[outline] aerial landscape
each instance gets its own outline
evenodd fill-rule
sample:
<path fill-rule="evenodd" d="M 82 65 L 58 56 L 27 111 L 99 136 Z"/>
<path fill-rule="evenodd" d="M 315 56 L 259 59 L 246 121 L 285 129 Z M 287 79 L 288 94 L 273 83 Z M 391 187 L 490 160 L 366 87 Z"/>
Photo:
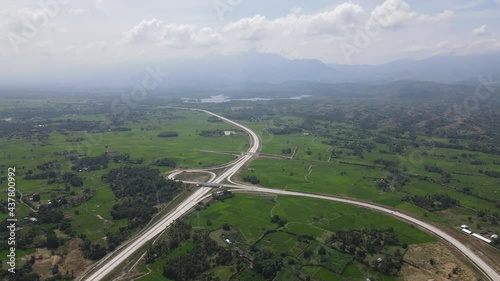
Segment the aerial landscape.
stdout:
<path fill-rule="evenodd" d="M 0 185 L 3 191 L 0 196 L 0 280 L 15 281 L 132 281 L 183 280 L 234 281 L 500 281 L 500 23 L 500 0 L 446 0 L 436 3 L 409 0 L 345 1 L 246 1 L 242 0 L 186 1 L 43 0 L 39 1 L 0 1 Z"/>

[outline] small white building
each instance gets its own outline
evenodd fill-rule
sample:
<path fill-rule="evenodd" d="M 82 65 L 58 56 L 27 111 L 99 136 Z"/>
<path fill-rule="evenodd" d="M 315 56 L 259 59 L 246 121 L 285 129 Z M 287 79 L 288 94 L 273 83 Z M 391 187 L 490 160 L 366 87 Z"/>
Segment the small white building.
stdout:
<path fill-rule="evenodd" d="M 29 220 L 32 222 L 36 222 L 39 220 L 37 218 L 33 217 L 32 216 Z"/>
<path fill-rule="evenodd" d="M 467 229 L 470 227 L 466 225 L 461 225 L 461 228 L 463 229 Z"/>
<path fill-rule="evenodd" d="M 491 239 L 498 239 L 499 238 L 497 234 L 493 234 L 491 237 Z"/>
<path fill-rule="evenodd" d="M 462 231 L 469 234 L 472 234 L 473 232 L 465 228 L 463 228 Z"/>
<path fill-rule="evenodd" d="M 225 242 L 228 244 L 232 244 L 232 241 L 228 239 L 225 239 Z"/>

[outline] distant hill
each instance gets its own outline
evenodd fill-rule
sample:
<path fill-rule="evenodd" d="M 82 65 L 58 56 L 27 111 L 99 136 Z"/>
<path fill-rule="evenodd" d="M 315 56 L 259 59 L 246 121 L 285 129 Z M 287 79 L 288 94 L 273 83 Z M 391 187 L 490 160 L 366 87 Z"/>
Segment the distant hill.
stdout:
<path fill-rule="evenodd" d="M 245 90 L 248 85 L 267 87 L 266 84 L 273 84 L 277 85 L 289 82 L 297 82 L 320 83 L 316 87 L 322 88 L 321 84 L 356 83 L 377 83 L 381 84 L 399 81 L 421 81 L 445 83 L 477 84 L 479 75 L 493 75 L 500 78 L 500 53 L 485 55 L 455 56 L 437 56 L 418 61 L 412 59 L 400 60 L 380 65 L 353 65 L 325 64 L 318 60 L 310 59 L 303 59 L 291 60 L 275 54 L 246 53 L 241 55 L 223 56 L 213 56 L 199 59 L 157 62 L 149 64 L 153 69 L 158 65 L 163 72 L 168 72 L 169 76 L 161 85 L 160 89 L 184 88 L 188 91 L 197 89 L 215 91 L 228 88 Z M 54 86 L 59 88 L 64 86 L 74 89 L 111 88 L 128 88 L 140 84 L 146 73 L 144 69 L 147 64 L 136 64 L 123 63 L 95 69 L 84 68 L 68 70 L 62 69 L 33 74 L 26 73 L 26 77 L 19 81 L 6 77 L 0 82 L 0 86 Z"/>
<path fill-rule="evenodd" d="M 374 66 L 352 66 L 333 64 L 328 65 L 333 69 L 343 73 L 343 79 L 345 82 L 350 81 L 371 81 L 386 82 L 404 80 L 429 81 L 447 83 L 454 83 L 466 81 L 478 81 L 478 76 L 483 75 L 492 75 L 496 76 L 500 75 L 500 54 L 492 54 L 488 55 L 460 56 L 437 56 L 418 61 L 409 59 L 396 61 L 385 64 Z"/>
<path fill-rule="evenodd" d="M 289 60 L 278 55 L 250 53 L 238 56 L 224 57 L 217 57 L 191 62 L 180 68 L 170 68 L 173 81 L 208 81 L 212 83 L 222 82 L 229 83 L 254 82 L 271 83 L 279 83 L 289 81 L 303 81 L 327 83 L 364 82 L 391 82 L 403 80 L 428 81 L 446 83 L 454 83 L 473 80 L 477 81 L 477 76 L 491 74 L 500 75 L 500 54 L 468 56 L 438 56 L 418 61 L 409 59 L 396 61 L 380 65 L 355 65 L 325 64 L 318 60 L 301 59 L 297 60 Z"/>

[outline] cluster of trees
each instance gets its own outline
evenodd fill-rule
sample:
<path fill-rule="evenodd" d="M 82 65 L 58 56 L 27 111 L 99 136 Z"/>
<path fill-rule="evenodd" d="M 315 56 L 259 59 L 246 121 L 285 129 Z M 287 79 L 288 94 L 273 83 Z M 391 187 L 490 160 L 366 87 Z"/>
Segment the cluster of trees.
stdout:
<path fill-rule="evenodd" d="M 223 121 L 219 118 L 215 116 L 209 116 L 207 121 L 210 122 L 215 123 L 219 123 Z"/>
<path fill-rule="evenodd" d="M 85 140 L 85 138 L 81 137 L 73 137 L 75 138 L 70 138 L 66 139 L 66 142 L 71 143 L 76 143 L 81 142 Z"/>
<path fill-rule="evenodd" d="M 488 176 L 495 178 L 500 178 L 500 172 L 496 171 L 485 171 L 484 174 L 486 174 Z"/>
<path fill-rule="evenodd" d="M 170 131 L 172 132 L 166 132 L 158 134 L 157 136 L 163 138 L 168 138 L 177 137 L 180 135 L 176 132 Z"/>
<path fill-rule="evenodd" d="M 132 197 L 127 197 L 123 202 L 115 204 L 112 208 L 111 215 L 114 220 L 128 219 L 128 227 L 131 229 L 145 225 L 152 217 L 157 211 L 157 210 L 152 203 L 147 201 L 140 197 L 136 198 Z"/>
<path fill-rule="evenodd" d="M 411 203 L 429 211 L 438 211 L 448 209 L 460 205 L 460 202 L 446 194 L 431 194 L 433 195 L 417 196 L 418 195 L 412 196 L 406 196 L 402 198 L 402 201 Z"/>
<path fill-rule="evenodd" d="M 112 130 L 110 131 L 121 132 L 132 131 L 132 129 L 127 127 L 115 127 L 110 129 Z"/>
<path fill-rule="evenodd" d="M 376 229 L 373 228 L 369 229 L 355 230 L 353 229 L 341 230 L 331 235 L 326 242 L 334 248 L 340 251 L 354 255 L 359 262 L 372 266 L 379 271 L 389 275 L 397 275 L 401 268 L 403 256 L 399 248 L 395 252 L 394 257 L 383 253 L 391 246 L 399 246 L 399 239 L 393 228 L 383 229 Z M 382 260 L 376 260 L 370 265 L 365 259 L 368 254 L 373 255 L 379 255 L 383 256 Z M 404 243 L 401 247 L 405 248 L 408 246 Z"/>
<path fill-rule="evenodd" d="M 175 168 L 176 166 L 176 162 L 172 159 L 166 158 L 162 158 L 164 159 L 160 159 L 153 162 L 153 165 L 164 167 L 170 167 Z"/>
<path fill-rule="evenodd" d="M 243 181 L 252 183 L 253 184 L 259 184 L 260 182 L 260 180 L 254 175 L 247 175 L 249 176 L 245 176 L 241 179 L 243 179 Z"/>
<path fill-rule="evenodd" d="M 150 244 L 145 258 L 147 264 L 151 264 L 168 252 L 172 251 L 181 246 L 181 244 L 191 238 L 192 226 L 187 222 L 183 220 L 176 220 L 172 226 L 168 229 L 167 234 L 168 239 L 166 241 L 162 240 L 155 244 Z"/>
<path fill-rule="evenodd" d="M 299 133 L 303 130 L 300 128 L 293 127 L 287 126 L 282 127 L 284 128 L 270 128 L 266 129 L 267 132 L 274 135 L 285 135 Z"/>
<path fill-rule="evenodd" d="M 375 254 L 380 252 L 390 246 L 394 246 L 398 245 L 398 237 L 392 228 L 384 229 L 385 230 L 372 228 L 370 229 L 364 229 L 360 230 L 352 229 L 341 230 L 331 235 L 327 241 L 331 245 L 335 248 L 343 252 L 346 252 L 350 254 L 355 254 L 363 258 L 367 254 Z"/>
<path fill-rule="evenodd" d="M 131 159 L 130 154 L 126 153 L 125 154 L 121 154 L 112 156 L 114 163 L 123 163 L 132 164 L 136 164 L 140 165 L 141 164 L 145 161 L 141 158 L 137 159 Z"/>
<path fill-rule="evenodd" d="M 36 273 L 32 271 L 32 268 L 35 261 L 36 260 L 32 259 L 29 261 L 24 263 L 20 268 L 16 268 L 15 274 L 12 273 L 6 270 L 1 270 L 0 273 L 0 278 L 1 280 L 10 281 L 41 281 L 40 276 Z"/>
<path fill-rule="evenodd" d="M 464 188 L 460 190 L 459 189 L 457 190 L 469 196 L 475 197 L 492 203 L 497 204 L 497 208 L 500 208 L 500 202 L 499 202 L 493 198 L 480 195 L 473 190 L 475 189 L 468 187 L 464 187 Z"/>
<path fill-rule="evenodd" d="M 113 233 L 110 232 L 106 234 L 107 240 L 107 247 L 87 240 L 83 237 L 84 241 L 81 248 L 86 258 L 94 260 L 98 260 L 114 249 L 127 239 L 134 230 L 148 223 L 157 210 L 154 206 L 159 203 L 168 202 L 179 193 L 183 185 L 173 181 L 166 180 L 159 175 L 160 171 L 144 167 L 123 167 L 123 168 L 111 170 L 108 174 L 102 176 L 103 182 L 109 183 L 118 201 L 112 208 L 111 215 L 115 220 L 124 219 L 128 219 L 128 225 L 120 228 L 119 232 Z"/>
<path fill-rule="evenodd" d="M 80 187 L 84 185 L 83 178 L 82 178 L 75 174 L 76 173 L 66 172 L 68 173 L 64 173 L 61 177 L 64 182 L 74 187 Z"/>
<path fill-rule="evenodd" d="M 26 139 L 38 139 L 40 140 L 48 138 L 48 134 L 53 130 L 49 126 L 45 127 L 36 127 L 37 123 L 29 121 L 19 122 L 20 121 L 12 122 L 5 121 L 0 118 L 0 137 L 6 137 L 7 139 L 11 139 L 14 137 Z"/>
<path fill-rule="evenodd" d="M 444 183 L 446 183 L 450 182 L 451 178 L 451 177 L 450 173 L 434 165 L 425 165 L 424 167 L 427 172 L 436 173 L 440 174 L 442 177 Z"/>
<path fill-rule="evenodd" d="M 226 190 L 225 190 L 221 193 L 213 193 L 212 196 L 215 199 L 221 201 L 223 201 L 227 199 L 232 198 L 235 196 L 232 191 Z"/>
<path fill-rule="evenodd" d="M 104 169 L 107 169 L 110 157 L 106 154 L 103 154 L 103 155 L 95 157 L 83 157 L 81 158 L 71 157 L 72 162 L 73 162 L 72 170 L 74 171 L 85 170 L 92 171 Z"/>
<path fill-rule="evenodd" d="M 373 267 L 378 271 L 388 275 L 396 276 L 399 272 L 401 269 L 403 262 L 403 254 L 397 249 L 394 255 L 395 256 L 385 255 L 383 256 L 380 261 L 376 260 L 372 262 Z"/>
<path fill-rule="evenodd" d="M 124 154 L 122 154 L 113 156 L 113 162 L 115 163 L 119 163 L 128 162 L 130 159 L 130 154 L 126 153 Z"/>
<path fill-rule="evenodd" d="M 37 169 L 41 171 L 54 170 L 58 170 L 61 168 L 61 164 L 56 160 L 52 161 L 50 161 L 37 166 Z"/>
<path fill-rule="evenodd" d="M 193 248 L 185 254 L 181 255 L 177 258 L 169 260 L 164 264 L 163 272 L 164 276 L 172 280 L 217 280 L 212 271 L 210 270 L 218 266 L 226 266 L 231 265 L 236 261 L 234 260 L 241 259 L 235 255 L 233 251 L 225 247 L 220 246 L 213 240 L 209 236 L 209 232 L 203 232 L 199 233 L 196 233 L 192 236 Z"/>
<path fill-rule="evenodd" d="M 380 158 L 374 160 L 374 164 L 379 165 L 384 167 L 384 169 L 388 170 L 392 169 L 396 169 L 398 168 L 398 164 L 397 163 L 393 161 Z"/>
<path fill-rule="evenodd" d="M 108 253 L 108 249 L 107 249 L 99 244 L 98 243 L 94 243 L 94 244 L 90 241 L 85 239 L 80 248 L 83 253 L 84 257 L 87 259 L 94 260 L 98 260 L 102 258 Z"/>
<path fill-rule="evenodd" d="M 107 174 L 102 176 L 102 180 L 105 182 L 110 183 L 111 187 L 117 198 L 122 198 L 130 196 L 135 197 L 144 197 L 148 199 L 154 198 L 156 200 L 150 200 L 155 203 L 157 199 L 163 202 L 170 200 L 182 187 L 182 183 L 164 179 L 160 174 L 159 170 L 146 167 L 127 167 L 112 170 Z"/>
<path fill-rule="evenodd" d="M 103 127 L 103 126 L 102 122 L 98 121 L 75 120 L 74 120 L 68 119 L 69 120 L 64 120 L 59 122 L 56 126 L 57 129 L 61 129 L 67 131 L 84 131 L 92 133 L 97 132 L 103 131 L 108 129 L 108 127 Z"/>
<path fill-rule="evenodd" d="M 377 186 L 380 189 L 384 191 L 389 191 L 393 190 L 400 191 L 404 191 L 404 187 L 409 181 L 408 177 L 405 174 L 401 173 L 391 173 L 386 177 L 378 181 Z"/>
<path fill-rule="evenodd" d="M 30 216 L 38 219 L 38 222 L 43 224 L 46 223 L 57 223 L 61 222 L 64 218 L 64 214 L 61 210 L 53 209 L 40 208 L 38 213 L 30 213 Z"/>
<path fill-rule="evenodd" d="M 226 133 L 222 130 L 205 130 L 201 132 L 200 131 L 199 135 L 205 137 L 218 137 L 226 135 L 224 134 Z"/>
<path fill-rule="evenodd" d="M 106 235 L 106 245 L 102 245 L 98 242 L 94 243 L 86 238 L 84 234 L 78 235 L 83 241 L 81 245 L 80 244 L 80 249 L 86 259 L 94 260 L 98 260 L 100 259 L 110 252 L 114 250 L 124 241 L 128 238 L 132 231 L 126 227 L 122 227 L 116 232 L 107 232 Z"/>
<path fill-rule="evenodd" d="M 37 173 L 34 173 L 34 171 L 30 169 L 27 170 L 24 179 L 29 180 L 35 180 L 48 179 L 51 181 L 55 181 L 55 180 L 59 175 L 61 166 L 59 162 L 55 160 L 56 161 L 50 161 L 37 166 L 36 169 L 41 172 Z"/>
<path fill-rule="evenodd" d="M 281 227 L 285 226 L 288 222 L 286 218 L 282 218 L 278 215 L 274 215 L 271 219 L 271 222 L 279 225 L 279 227 Z"/>
<path fill-rule="evenodd" d="M 37 174 L 34 174 L 32 170 L 28 170 L 26 173 L 26 176 L 25 174 L 24 179 L 29 180 L 36 180 L 49 179 L 53 179 L 57 178 L 59 174 L 58 171 L 47 170 Z"/>
<path fill-rule="evenodd" d="M 292 153 L 292 149 L 290 148 L 284 148 L 286 149 L 282 149 L 282 154 L 291 154 Z"/>
<path fill-rule="evenodd" d="M 59 247 L 60 243 L 60 242 L 55 233 L 52 229 L 51 229 L 47 231 L 46 242 L 47 248 L 50 249 L 56 249 Z"/>
<path fill-rule="evenodd" d="M 108 174 L 102 176 L 102 181 L 110 184 L 112 190 L 119 202 L 113 206 L 111 215 L 116 219 L 122 219 L 127 218 L 129 221 L 129 228 L 133 228 L 141 226 L 148 222 L 152 216 L 156 211 L 155 205 L 161 202 L 168 202 L 181 191 L 183 185 L 182 183 L 169 180 L 162 178 L 158 170 L 145 167 L 123 167 L 123 168 L 111 170 Z"/>
<path fill-rule="evenodd" d="M 254 271 L 263 277 L 267 280 L 273 280 L 282 267 L 283 265 L 283 259 L 281 256 L 275 255 L 267 249 L 259 250 L 254 254 L 253 269 Z"/>

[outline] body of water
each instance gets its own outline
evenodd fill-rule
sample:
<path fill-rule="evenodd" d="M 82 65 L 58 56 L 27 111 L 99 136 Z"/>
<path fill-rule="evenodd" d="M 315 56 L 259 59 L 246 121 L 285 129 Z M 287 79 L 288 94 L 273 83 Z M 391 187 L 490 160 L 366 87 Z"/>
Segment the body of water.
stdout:
<path fill-rule="evenodd" d="M 231 99 L 231 98 L 224 95 L 217 95 L 213 96 L 208 97 L 210 98 L 197 99 L 183 98 L 184 102 L 189 103 L 223 103 L 233 101 L 260 101 L 283 100 L 300 100 L 306 98 L 311 97 L 311 95 L 302 95 L 293 97 L 285 98 L 265 98 L 257 97 L 253 98 Z"/>

